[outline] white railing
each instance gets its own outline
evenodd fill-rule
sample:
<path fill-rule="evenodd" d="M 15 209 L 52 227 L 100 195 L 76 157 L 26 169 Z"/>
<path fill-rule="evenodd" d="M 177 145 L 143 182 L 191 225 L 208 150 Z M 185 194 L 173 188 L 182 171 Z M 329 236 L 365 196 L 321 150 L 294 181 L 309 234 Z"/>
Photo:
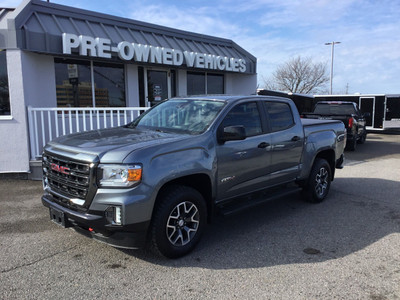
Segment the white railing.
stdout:
<path fill-rule="evenodd" d="M 31 159 L 35 160 L 41 157 L 42 151 L 45 144 L 55 138 L 67 134 L 114 127 L 124 125 L 132 121 L 149 107 L 117 107 L 79 108 L 39 108 L 28 106 L 28 115 L 30 142 Z"/>

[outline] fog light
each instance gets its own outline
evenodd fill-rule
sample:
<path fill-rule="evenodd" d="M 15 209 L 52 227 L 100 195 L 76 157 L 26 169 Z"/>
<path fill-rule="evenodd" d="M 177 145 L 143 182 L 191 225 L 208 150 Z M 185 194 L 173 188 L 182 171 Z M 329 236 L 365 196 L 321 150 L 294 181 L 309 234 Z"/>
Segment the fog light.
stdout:
<path fill-rule="evenodd" d="M 121 225 L 122 223 L 121 218 L 122 220 L 121 215 L 121 207 L 117 206 L 115 208 L 115 219 L 114 217 L 115 222 L 117 225 Z"/>
<path fill-rule="evenodd" d="M 106 210 L 105 212 L 105 216 L 108 222 L 114 225 L 122 225 L 122 210 L 121 206 L 109 206 Z"/>

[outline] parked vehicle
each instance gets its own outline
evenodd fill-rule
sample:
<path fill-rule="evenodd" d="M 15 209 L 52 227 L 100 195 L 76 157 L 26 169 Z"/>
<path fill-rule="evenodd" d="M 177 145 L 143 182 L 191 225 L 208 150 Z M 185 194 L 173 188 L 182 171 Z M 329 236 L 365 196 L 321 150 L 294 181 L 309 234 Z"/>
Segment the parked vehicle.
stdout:
<path fill-rule="evenodd" d="M 302 117 L 306 118 L 317 119 L 329 120 L 333 119 L 342 121 L 347 129 L 347 143 L 346 148 L 351 151 L 355 151 L 357 143 L 362 144 L 365 142 L 367 136 L 366 121 L 366 117 L 370 117 L 370 113 L 362 113 L 359 109 L 356 103 L 352 102 L 338 101 L 321 101 L 316 104 L 312 113 L 303 113 Z"/>
<path fill-rule="evenodd" d="M 151 248 L 160 254 L 170 258 L 179 257 L 191 251 L 199 241 L 206 224 L 216 213 L 230 214 L 265 201 L 300 191 L 308 202 L 319 202 L 326 198 L 337 167 L 341 167 L 344 159 L 343 152 L 346 141 L 345 127 L 341 121 L 327 120 L 301 120 L 293 102 L 286 98 L 254 96 L 207 96 L 188 98 L 175 98 L 159 103 L 128 125 L 116 128 L 92 131 L 59 137 L 46 145 L 43 155 L 43 178 L 44 192 L 42 203 L 49 208 L 51 220 L 65 227 L 71 227 L 88 236 L 117 247 L 128 248 L 142 247 L 147 240 Z"/>

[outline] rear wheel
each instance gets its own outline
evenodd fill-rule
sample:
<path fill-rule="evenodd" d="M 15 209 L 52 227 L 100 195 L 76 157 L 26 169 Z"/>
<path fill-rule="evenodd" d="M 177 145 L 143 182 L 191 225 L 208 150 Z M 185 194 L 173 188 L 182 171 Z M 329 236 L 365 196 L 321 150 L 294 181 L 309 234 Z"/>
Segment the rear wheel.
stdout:
<path fill-rule="evenodd" d="M 357 143 L 357 140 L 355 136 L 354 136 L 352 140 L 350 141 L 349 142 L 346 146 L 347 149 L 351 151 L 355 151 Z"/>
<path fill-rule="evenodd" d="M 365 130 L 364 132 L 360 138 L 359 137 L 358 143 L 360 144 L 364 144 L 366 140 L 366 136 L 367 134 Z"/>
<path fill-rule="evenodd" d="M 196 190 L 192 188 L 184 186 L 171 186 L 163 193 L 160 200 L 156 206 L 151 229 L 151 245 L 153 250 L 157 253 L 169 258 L 175 258 L 183 256 L 192 251 L 195 246 L 199 241 L 206 221 L 206 204 L 201 194 Z"/>
<path fill-rule="evenodd" d="M 331 180 L 331 169 L 329 164 L 326 160 L 321 158 L 317 158 L 314 163 L 307 183 L 303 190 L 303 195 L 305 200 L 312 203 L 317 203 L 321 202 L 325 199 L 328 194 L 330 188 Z"/>

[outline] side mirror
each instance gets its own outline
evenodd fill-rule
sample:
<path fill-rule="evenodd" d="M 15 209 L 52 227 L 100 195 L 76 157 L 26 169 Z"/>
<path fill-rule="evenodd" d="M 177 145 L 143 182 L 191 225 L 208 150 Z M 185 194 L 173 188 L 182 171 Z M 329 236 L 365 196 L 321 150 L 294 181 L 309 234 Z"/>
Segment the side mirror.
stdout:
<path fill-rule="evenodd" d="M 245 127 L 241 125 L 237 125 L 235 126 L 230 126 L 224 127 L 222 131 L 219 136 L 219 141 L 222 142 L 238 140 L 243 140 L 246 138 L 246 134 Z"/>

